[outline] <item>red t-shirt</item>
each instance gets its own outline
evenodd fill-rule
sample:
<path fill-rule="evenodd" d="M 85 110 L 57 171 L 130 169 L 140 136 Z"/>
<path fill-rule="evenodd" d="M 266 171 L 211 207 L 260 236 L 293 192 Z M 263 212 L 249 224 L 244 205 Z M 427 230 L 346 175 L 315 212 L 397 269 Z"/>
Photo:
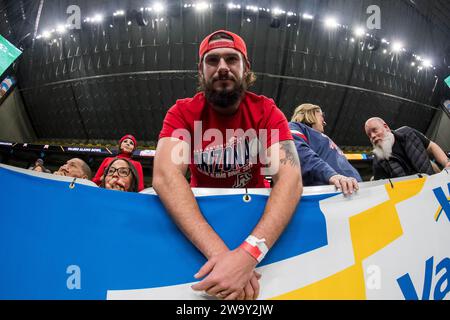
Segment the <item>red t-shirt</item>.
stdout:
<path fill-rule="evenodd" d="M 292 140 L 286 117 L 277 107 L 272 99 L 247 92 L 242 100 L 236 113 L 232 115 L 223 115 L 216 112 L 207 104 L 203 91 L 190 98 L 179 100 L 167 112 L 159 138 L 170 137 L 178 138 L 190 143 L 191 159 L 189 166 L 191 173 L 191 187 L 250 188 L 264 188 L 264 177 L 261 172 L 261 168 L 265 161 L 262 155 L 266 151 L 258 153 L 257 149 L 264 150 L 274 143 L 286 140 Z"/>

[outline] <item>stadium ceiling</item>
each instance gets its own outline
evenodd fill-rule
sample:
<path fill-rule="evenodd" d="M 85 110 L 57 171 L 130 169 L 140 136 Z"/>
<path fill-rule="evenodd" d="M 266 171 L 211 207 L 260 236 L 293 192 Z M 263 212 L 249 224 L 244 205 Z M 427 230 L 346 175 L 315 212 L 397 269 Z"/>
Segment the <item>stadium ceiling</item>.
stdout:
<path fill-rule="evenodd" d="M 450 6 L 447 1 L 391 0 L 380 1 L 328 0 L 294 1 L 138 1 L 69 1 L 24 0 L 20 1 L 1 1 L 0 33 L 25 51 L 14 67 L 26 109 L 39 139 L 88 142 L 115 141 L 125 133 L 131 133 L 149 145 L 155 145 L 166 111 L 178 99 L 191 96 L 196 92 L 197 51 L 199 43 L 206 34 L 224 28 L 240 34 L 247 42 L 250 61 L 258 79 L 252 91 L 273 98 L 289 120 L 297 104 L 308 102 L 320 105 L 327 115 L 326 132 L 341 146 L 369 145 L 362 128 L 365 120 L 372 116 L 381 116 L 393 127 L 408 125 L 426 133 L 441 100 L 449 92 L 442 81 L 449 70 Z M 380 8 L 380 29 L 369 29 L 366 24 L 371 15 L 367 10 L 372 4 Z M 74 9 L 73 4 L 80 9 L 80 28 L 73 28 Z"/>

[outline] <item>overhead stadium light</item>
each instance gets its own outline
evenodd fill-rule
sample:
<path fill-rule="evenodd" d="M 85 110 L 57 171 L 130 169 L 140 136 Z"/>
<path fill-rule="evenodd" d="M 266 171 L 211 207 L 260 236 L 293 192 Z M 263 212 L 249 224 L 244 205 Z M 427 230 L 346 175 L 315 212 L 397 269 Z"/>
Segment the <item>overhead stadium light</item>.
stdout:
<path fill-rule="evenodd" d="M 272 9 L 272 12 L 275 16 L 279 15 L 287 13 L 281 9 L 277 8 L 273 8 L 275 9 Z"/>
<path fill-rule="evenodd" d="M 384 38 L 380 39 L 375 36 L 370 34 L 362 26 L 358 26 L 353 29 L 353 37 L 345 38 L 345 41 L 357 42 L 357 38 L 367 36 L 364 42 L 368 50 L 375 51 L 380 47 L 380 43 L 385 45 L 383 48 L 383 54 L 390 54 L 388 45 L 392 53 L 408 52 L 400 41 L 395 41 L 391 42 Z M 306 12 L 302 14 L 291 11 L 285 11 L 281 8 L 277 7 L 270 9 L 253 5 L 246 5 L 245 10 L 254 12 L 263 11 L 268 13 L 272 12 L 272 19 L 270 25 L 273 28 L 279 28 L 281 25 L 280 15 L 285 15 L 289 17 L 300 15 L 303 20 L 311 20 L 316 17 Z M 55 33 L 62 34 L 66 33 L 70 26 L 60 24 L 54 29 L 44 31 L 35 37 L 35 39 L 48 39 Z M 430 68 L 437 69 L 432 64 L 431 59 L 424 59 L 412 52 L 412 56 L 416 61 L 411 62 L 411 66 L 417 66 L 419 71 L 425 68 Z M 144 11 L 150 11 L 158 14 L 167 10 L 165 4 L 161 1 L 155 1 L 151 7 L 140 7 L 140 14 L 142 15 Z M 183 8 L 193 8 L 197 11 L 203 11 L 213 6 L 209 1 L 201 1 L 194 3 L 184 3 Z M 326 28 L 334 29 L 339 27 L 343 29 L 350 29 L 351 27 L 345 24 L 341 25 L 335 17 L 329 16 L 323 21 Z M 83 22 L 94 23 L 100 23 L 104 21 L 104 16 L 101 14 L 95 14 L 94 16 L 84 18 Z M 242 9 L 241 5 L 230 2 L 226 4 L 228 9 Z M 125 10 L 117 10 L 111 14 L 115 17 L 125 15 Z M 113 28 L 112 20 L 108 19 L 108 25 Z M 253 20 L 246 16 L 244 21 L 251 22 Z M 132 25 L 132 21 L 127 21 L 128 25 Z M 292 26 L 291 21 L 289 21 L 288 27 Z M 165 21 L 162 19 L 157 19 L 154 21 Z M 54 43 L 54 38 L 50 40 Z"/>
<path fill-rule="evenodd" d="M 403 46 L 401 42 L 394 42 L 392 45 L 392 51 L 395 52 L 400 52 L 402 50 Z"/>
<path fill-rule="evenodd" d="M 103 15 L 99 14 L 97 14 L 92 18 L 87 18 L 88 23 L 89 22 L 96 23 L 101 23 L 103 20 Z"/>
<path fill-rule="evenodd" d="M 153 10 L 157 13 L 161 13 L 161 12 L 165 11 L 165 6 L 159 2 L 155 2 L 153 6 Z"/>
<path fill-rule="evenodd" d="M 123 16 L 125 14 L 124 10 L 118 10 L 114 12 L 113 15 L 114 16 Z M 141 9 L 143 9 L 142 7 Z"/>
<path fill-rule="evenodd" d="M 329 17 L 325 19 L 325 26 L 328 28 L 336 28 L 338 27 L 338 23 L 336 19 L 333 17 Z"/>
<path fill-rule="evenodd" d="M 426 68 L 434 67 L 432 65 L 432 63 L 430 59 L 429 59 L 424 59 L 422 63 L 422 66 Z"/>
<path fill-rule="evenodd" d="M 364 35 L 365 31 L 365 29 L 361 27 L 356 27 L 354 30 L 354 35 L 358 37 L 360 37 Z"/>
<path fill-rule="evenodd" d="M 196 11 L 203 11 L 209 8 L 210 8 L 211 5 L 209 3 L 205 2 L 201 2 L 194 4 L 194 7 Z"/>
<path fill-rule="evenodd" d="M 235 4 L 231 2 L 232 3 L 228 3 L 228 5 L 227 5 L 229 9 L 240 9 L 241 7 L 240 5 L 236 4 Z"/>
<path fill-rule="evenodd" d="M 60 34 L 64 34 L 66 31 L 66 27 L 63 25 L 59 25 L 56 27 L 56 31 Z"/>

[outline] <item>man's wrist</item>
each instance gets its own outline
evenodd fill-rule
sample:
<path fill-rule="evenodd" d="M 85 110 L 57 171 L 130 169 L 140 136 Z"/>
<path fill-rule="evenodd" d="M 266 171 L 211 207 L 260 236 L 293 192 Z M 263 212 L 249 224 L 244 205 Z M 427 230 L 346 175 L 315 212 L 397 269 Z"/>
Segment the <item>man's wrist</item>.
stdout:
<path fill-rule="evenodd" d="M 268 251 L 268 248 L 265 243 L 265 239 L 259 239 L 252 235 L 250 235 L 239 247 L 242 249 L 257 261 L 257 263 L 261 262 L 263 258 L 264 258 Z"/>

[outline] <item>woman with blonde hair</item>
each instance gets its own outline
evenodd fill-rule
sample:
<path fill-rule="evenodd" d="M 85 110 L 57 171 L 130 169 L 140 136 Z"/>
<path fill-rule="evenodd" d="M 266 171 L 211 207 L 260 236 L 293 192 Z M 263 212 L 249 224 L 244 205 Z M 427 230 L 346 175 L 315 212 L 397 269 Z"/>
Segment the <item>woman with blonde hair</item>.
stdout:
<path fill-rule="evenodd" d="M 357 170 L 349 163 L 344 154 L 336 144 L 327 136 L 323 132 L 326 124 L 325 119 L 325 114 L 318 105 L 306 103 L 300 105 L 296 108 L 289 124 L 301 163 L 302 177 L 304 186 L 324 185 L 329 184 L 335 185 L 339 189 L 346 195 L 351 194 L 358 189 L 358 183 L 362 180 Z"/>
<path fill-rule="evenodd" d="M 324 119 L 325 114 L 321 110 L 320 106 L 312 104 L 306 103 L 307 104 L 302 104 L 297 107 L 294 111 L 291 121 L 294 122 L 303 123 L 323 133 L 324 131 L 324 126 L 326 126 Z"/>

